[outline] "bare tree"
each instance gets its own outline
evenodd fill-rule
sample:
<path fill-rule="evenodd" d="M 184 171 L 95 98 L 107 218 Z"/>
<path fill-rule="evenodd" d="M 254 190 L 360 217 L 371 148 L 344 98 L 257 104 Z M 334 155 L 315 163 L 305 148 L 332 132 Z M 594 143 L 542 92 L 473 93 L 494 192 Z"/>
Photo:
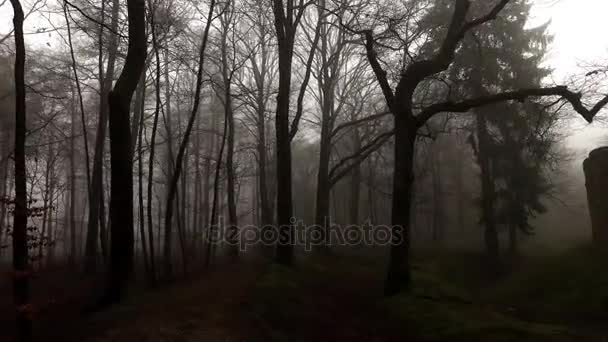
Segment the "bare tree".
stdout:
<path fill-rule="evenodd" d="M 208 13 L 207 20 L 204 30 L 201 44 L 199 49 L 197 78 L 196 79 L 196 87 L 194 95 L 194 101 L 184 136 L 179 148 L 175 163 L 175 168 L 172 173 L 172 178 L 170 182 L 167 200 L 165 219 L 165 224 L 164 267 L 166 275 L 171 275 L 172 271 L 171 262 L 171 248 L 172 220 L 174 207 L 173 202 L 177 192 L 177 188 L 179 179 L 183 165 L 183 161 L 186 149 L 189 139 L 199 107 L 202 87 L 203 83 L 203 71 L 205 55 L 210 28 L 213 20 L 213 15 L 215 7 L 215 0 L 211 0 Z"/>
<path fill-rule="evenodd" d="M 108 47 L 108 57 L 104 75 L 102 64 L 99 65 L 100 99 L 98 123 L 94 151 L 93 166 L 89 196 L 89 210 L 85 254 L 85 273 L 90 273 L 95 272 L 97 261 L 97 241 L 99 238 L 101 245 L 105 244 L 105 238 L 103 234 L 99 234 L 99 221 L 105 215 L 103 211 L 103 161 L 108 113 L 108 97 L 114 76 L 114 70 L 118 45 L 118 36 L 111 33 L 110 43 Z M 112 4 L 111 31 L 117 31 L 118 26 L 119 4 L 118 0 L 113 0 Z M 99 40 L 99 44 L 102 45 L 103 35 L 103 25 L 100 25 Z"/>
<path fill-rule="evenodd" d="M 17 322 L 18 340 L 24 342 L 30 341 L 32 337 L 30 316 L 27 311 L 31 310 L 29 289 L 30 269 L 28 258 L 27 213 L 26 175 L 25 150 L 26 124 L 25 56 L 25 48 L 23 28 L 24 14 L 19 0 L 11 0 L 14 12 L 13 20 L 16 52 L 14 74 L 16 96 L 15 117 L 14 173 L 15 183 L 15 202 L 12 240 L 13 244 L 13 266 L 14 272 L 13 276 L 14 296 L 17 315 Z"/>
<path fill-rule="evenodd" d="M 293 221 L 292 176 L 291 143 L 297 129 L 300 117 L 296 114 L 294 121 L 290 124 L 289 116 L 290 108 L 292 66 L 294 47 L 297 29 L 307 8 L 312 3 L 301 0 L 287 0 L 285 4 L 282 0 L 273 0 L 274 27 L 276 31 L 278 47 L 278 62 L 279 76 L 275 124 L 276 144 L 277 194 L 277 224 L 279 231 L 279 238 L 276 259 L 278 263 L 289 265 L 293 264 L 293 246 L 291 242 L 293 235 Z M 306 87 L 305 83 L 302 88 Z"/>
<path fill-rule="evenodd" d="M 120 301 L 124 295 L 124 290 L 133 267 L 133 179 L 132 140 L 130 130 L 130 103 L 144 67 L 147 55 L 145 21 L 145 0 L 128 0 L 127 5 L 129 32 L 129 42 L 127 54 L 123 69 L 113 89 L 109 95 L 109 120 L 110 136 L 111 170 L 110 222 L 111 238 L 110 265 L 106 290 L 100 305 L 109 305 Z"/>

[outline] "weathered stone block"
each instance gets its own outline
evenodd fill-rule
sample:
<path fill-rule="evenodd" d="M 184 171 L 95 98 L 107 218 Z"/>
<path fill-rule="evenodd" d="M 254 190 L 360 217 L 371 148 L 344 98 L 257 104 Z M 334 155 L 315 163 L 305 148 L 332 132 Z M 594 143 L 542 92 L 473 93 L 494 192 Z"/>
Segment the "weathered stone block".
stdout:
<path fill-rule="evenodd" d="M 584 162 L 583 165 L 586 181 L 587 196 L 591 219 L 592 227 L 592 238 L 594 243 L 602 245 L 608 244 L 608 147 L 603 147 L 592 151 L 589 156 Z"/>

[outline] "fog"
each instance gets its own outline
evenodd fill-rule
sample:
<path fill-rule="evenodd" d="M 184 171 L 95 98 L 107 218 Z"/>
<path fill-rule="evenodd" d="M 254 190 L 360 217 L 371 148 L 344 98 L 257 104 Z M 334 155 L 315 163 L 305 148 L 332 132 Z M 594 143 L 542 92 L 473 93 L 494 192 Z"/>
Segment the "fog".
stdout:
<path fill-rule="evenodd" d="M 199 0 L 0 0 L 0 309 L 0 340 L 31 341 L 233 341 L 476 341 L 596 341 L 608 337 L 605 278 L 608 223 L 606 126 L 608 97 L 605 21 L 608 3 L 594 0 Z"/>

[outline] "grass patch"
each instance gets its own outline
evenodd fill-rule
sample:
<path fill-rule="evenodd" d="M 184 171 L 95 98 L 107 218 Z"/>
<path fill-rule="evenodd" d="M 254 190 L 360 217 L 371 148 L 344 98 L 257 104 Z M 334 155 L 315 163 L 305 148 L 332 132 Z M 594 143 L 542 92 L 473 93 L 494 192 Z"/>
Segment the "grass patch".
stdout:
<path fill-rule="evenodd" d="M 608 252 L 594 249 L 589 246 L 585 246 L 571 250 L 557 256 L 538 258 L 527 260 L 520 270 L 516 271 L 487 294 L 488 300 L 494 302 L 513 305 L 538 312 L 540 314 L 553 318 L 559 317 L 582 320 L 589 319 L 608 319 L 608 256 Z"/>

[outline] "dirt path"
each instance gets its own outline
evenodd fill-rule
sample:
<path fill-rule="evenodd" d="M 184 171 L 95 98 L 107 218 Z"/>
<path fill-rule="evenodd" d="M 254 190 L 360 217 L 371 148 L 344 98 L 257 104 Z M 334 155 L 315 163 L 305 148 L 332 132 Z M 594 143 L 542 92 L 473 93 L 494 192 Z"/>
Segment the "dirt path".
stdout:
<path fill-rule="evenodd" d="M 130 303 L 93 316 L 83 321 L 83 325 L 73 332 L 65 341 L 90 341 L 94 342 L 111 341 L 176 341 L 249 341 L 256 336 L 256 328 L 241 310 L 252 290 L 260 271 L 259 265 L 244 264 L 223 265 L 196 280 L 186 283 L 178 283 L 169 288 L 143 294 L 132 299 Z"/>

